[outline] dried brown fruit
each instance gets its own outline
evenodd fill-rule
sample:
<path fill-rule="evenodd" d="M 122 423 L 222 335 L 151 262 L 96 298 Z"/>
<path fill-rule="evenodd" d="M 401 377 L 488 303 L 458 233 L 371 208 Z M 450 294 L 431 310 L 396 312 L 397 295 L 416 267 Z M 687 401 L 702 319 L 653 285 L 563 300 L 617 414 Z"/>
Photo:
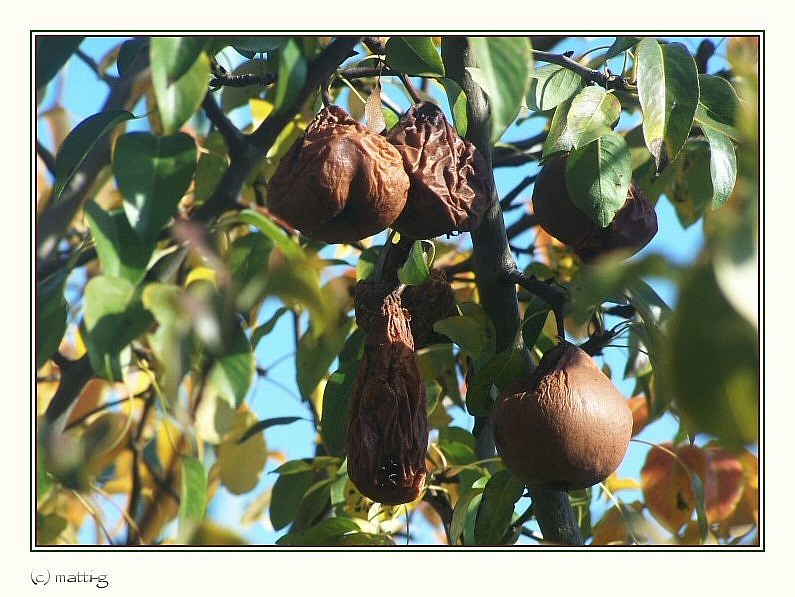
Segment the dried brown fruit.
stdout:
<path fill-rule="evenodd" d="M 535 486 L 567 490 L 586 488 L 602 481 L 618 468 L 624 457 L 631 437 L 633 418 L 626 400 L 588 354 L 571 343 L 564 342 L 546 353 L 526 384 L 527 389 L 503 396 L 495 405 L 491 417 L 496 447 L 505 465 L 519 479 Z"/>
<path fill-rule="evenodd" d="M 535 183 L 532 199 L 534 212 L 541 227 L 549 234 L 561 242 L 574 248 L 574 252 L 586 263 L 593 262 L 599 257 L 611 251 L 620 250 L 633 254 L 647 245 L 658 231 L 656 213 L 647 196 L 635 181 L 631 182 L 626 201 L 607 227 L 601 228 L 573 203 L 567 188 L 565 178 L 567 153 L 552 158 L 544 165 Z"/>
<path fill-rule="evenodd" d="M 489 169 L 483 157 L 471 143 L 462 139 L 448 121 L 439 107 L 429 102 L 422 102 L 412 106 L 389 132 L 387 138 L 402 155 L 404 166 L 411 182 L 406 208 L 392 226 L 403 235 L 415 239 L 427 239 L 457 231 L 472 231 L 479 225 L 488 204 L 491 186 L 487 173 Z"/>
<path fill-rule="evenodd" d="M 268 184 L 268 207 L 274 214 L 310 238 L 330 243 L 353 242 L 376 234 L 392 224 L 405 207 L 409 185 L 400 154 L 384 138 L 365 127 L 338 106 L 330 105 L 322 110 L 279 163 Z"/>
<path fill-rule="evenodd" d="M 425 392 L 417 362 L 407 314 L 401 305 L 400 297 L 393 293 L 384 298 L 379 316 L 375 318 L 366 337 L 364 354 L 353 390 L 348 426 L 347 445 L 348 475 L 362 494 L 377 502 L 388 504 L 408 503 L 416 499 L 423 488 L 426 476 L 425 456 L 428 444 L 428 427 Z"/>
<path fill-rule="evenodd" d="M 446 317 L 457 314 L 455 295 L 442 269 L 432 269 L 430 278 L 426 283 L 416 286 L 407 286 L 401 294 L 402 306 L 408 311 L 410 318 L 410 327 L 416 349 L 435 343 L 451 341 L 433 330 L 434 323 Z M 395 288 L 386 283 L 377 283 L 372 279 L 358 281 L 354 289 L 354 304 L 357 324 L 366 334 L 380 315 L 382 301 Z"/>

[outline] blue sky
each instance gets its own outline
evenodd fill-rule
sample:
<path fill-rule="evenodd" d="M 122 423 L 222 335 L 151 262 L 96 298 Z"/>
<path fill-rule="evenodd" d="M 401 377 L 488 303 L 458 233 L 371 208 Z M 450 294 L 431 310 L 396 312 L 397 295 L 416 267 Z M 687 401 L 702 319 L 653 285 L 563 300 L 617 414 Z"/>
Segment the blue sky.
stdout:
<path fill-rule="evenodd" d="M 286 391 L 284 386 L 295 388 L 295 371 L 292 358 L 292 321 L 287 317 L 280 320 L 271 336 L 259 344 L 256 363 L 270 371 L 275 384 L 264 378 L 257 379 L 248 399 L 249 404 L 261 418 L 288 416 L 308 417 L 306 409 L 296 396 L 297 391 Z M 72 126 L 99 110 L 106 94 L 106 87 L 81 60 L 74 58 L 68 64 L 63 81 L 51 83 L 42 109 L 49 108 L 57 94 L 70 115 Z M 684 265 L 690 263 L 698 252 L 703 240 L 699 223 L 685 230 L 681 226 L 669 201 L 662 197 L 656 208 L 661 232 L 635 259 L 654 253 L 661 253 L 676 263 Z M 240 529 L 240 516 L 249 503 L 273 484 L 277 476 L 269 474 L 279 463 L 270 460 L 258 488 L 242 497 L 232 496 L 222 488 L 211 505 L 211 516 L 223 524 L 236 528 L 253 543 L 271 543 L 284 532 L 271 532 L 264 524 L 256 524 L 247 529 Z M 268 428 L 266 438 L 270 450 L 280 450 L 290 459 L 311 456 L 315 433 L 310 423 L 299 421 L 290 425 Z M 500 168 L 495 170 L 495 178 L 501 195 L 513 188 L 523 177 L 536 173 L 536 164 L 515 168 Z M 603 358 L 613 371 L 613 380 L 625 395 L 630 395 L 633 383 L 620 379 L 625 351 L 621 348 L 607 348 Z M 633 443 L 619 471 L 620 475 L 637 479 L 648 447 Z M 657 442 L 671 439 L 677 425 L 669 416 L 646 428 L 639 438 L 646 441 Z M 527 138 L 538 132 L 545 121 L 541 119 L 529 119 L 519 126 L 512 126 L 504 135 L 503 140 L 515 140 Z M 98 61 L 120 38 L 87 38 L 80 48 Z M 577 53 L 602 45 L 609 46 L 614 38 L 573 38 L 556 50 L 573 50 Z M 675 288 L 663 280 L 652 280 L 652 286 L 673 307 L 676 302 Z M 453 410 L 455 424 L 471 430 L 472 419 L 462 411 Z M 267 320 L 279 305 L 276 300 L 268 300 L 262 310 L 261 320 Z M 404 107 L 408 107 L 408 100 L 394 89 L 385 86 L 385 92 Z M 717 55 L 710 64 L 712 69 L 721 65 L 721 55 L 725 48 L 716 37 Z M 694 52 L 701 38 L 668 38 L 685 43 Z M 523 210 L 516 210 L 506 215 L 506 226 L 520 216 Z M 40 127 L 40 137 L 47 147 L 51 144 L 46 127 Z M 520 194 L 517 201 L 529 200 L 533 187 Z M 623 114 L 618 128 L 629 127 L 628 114 Z M 93 529 L 87 529 L 83 535 L 86 541 L 94 541 Z M 438 103 L 449 113 L 446 100 L 441 92 Z M 516 240 L 518 244 L 532 240 L 532 232 Z M 138 115 L 144 114 L 145 108 L 141 103 L 134 111 Z M 134 122 L 136 127 L 146 127 L 146 118 Z M 620 495 L 627 501 L 634 499 L 632 492 Z M 231 61 L 240 58 L 231 49 L 228 55 Z M 611 63 L 612 70 L 621 70 L 620 57 L 617 64 Z M 247 118 L 242 112 L 236 119 L 242 124 Z"/>

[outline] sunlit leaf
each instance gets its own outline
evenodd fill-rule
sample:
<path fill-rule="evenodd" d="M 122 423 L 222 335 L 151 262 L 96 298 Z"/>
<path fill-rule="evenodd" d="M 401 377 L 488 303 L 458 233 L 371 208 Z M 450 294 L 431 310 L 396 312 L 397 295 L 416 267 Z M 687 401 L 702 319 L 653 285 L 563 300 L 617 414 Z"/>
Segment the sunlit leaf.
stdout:
<path fill-rule="evenodd" d="M 348 535 L 359 532 L 360 527 L 354 520 L 347 518 L 335 517 L 322 520 L 316 525 L 304 532 L 300 533 L 290 533 L 278 539 L 276 545 L 295 546 L 311 546 L 338 545 Z"/>
<path fill-rule="evenodd" d="M 408 285 L 422 285 L 430 279 L 430 272 L 429 263 L 433 258 L 433 252 L 428 258 L 423 248 L 424 242 L 419 240 L 413 243 L 408 256 L 405 262 L 398 270 L 398 277 L 401 283 Z M 432 248 L 432 244 L 428 245 Z"/>
<path fill-rule="evenodd" d="M 457 82 L 449 78 L 444 78 L 439 81 L 444 87 L 450 106 L 450 110 L 457 132 L 462 138 L 466 136 L 468 126 L 467 113 L 467 100 L 466 95 L 463 90 Z"/>
<path fill-rule="evenodd" d="M 529 82 L 532 65 L 530 59 L 531 48 L 529 38 L 525 37 L 469 37 L 469 43 L 477 63 L 477 78 L 472 69 L 467 69 L 487 94 L 490 108 L 491 132 L 490 138 L 493 142 L 497 141 L 516 118 L 524 101 L 525 95 Z"/>
<path fill-rule="evenodd" d="M 85 212 L 96 246 L 99 259 L 104 274 L 115 277 L 122 277 L 135 284 L 139 283 L 146 272 L 146 268 L 155 246 L 154 241 L 142 242 L 130 225 L 128 220 L 123 210 L 119 209 L 107 212 L 94 202 L 89 200 L 85 205 Z"/>
<path fill-rule="evenodd" d="M 583 89 L 569 102 L 563 102 L 556 108 L 547 138 L 544 143 L 543 152 L 544 157 L 582 147 L 606 134 L 611 132 L 620 115 L 621 109 L 620 103 L 612 93 L 608 93 L 600 87 L 589 86 Z"/>
<path fill-rule="evenodd" d="M 731 139 L 719 131 L 708 126 L 704 126 L 703 130 L 708 141 L 710 149 L 710 169 L 713 192 L 711 207 L 715 209 L 723 205 L 728 199 L 735 185 L 737 174 L 737 161 L 734 148 Z"/>
<path fill-rule="evenodd" d="M 487 347 L 488 337 L 488 333 L 483 324 L 473 317 L 464 315 L 460 316 L 456 315 L 442 319 L 434 323 L 433 330 L 449 338 L 471 357 L 477 359 L 483 355 Z"/>
<path fill-rule="evenodd" d="M 182 53 L 182 38 L 170 37 L 153 37 L 150 42 L 150 60 L 153 86 L 164 134 L 173 134 L 194 115 L 206 94 L 210 73 L 210 59 L 204 51 L 199 52 L 192 63 L 185 69 L 184 58 L 193 52 Z M 172 78 L 172 72 L 185 71 L 177 78 Z"/>
<path fill-rule="evenodd" d="M 336 326 L 324 330 L 323 334 L 317 334 L 311 326 L 304 335 L 299 339 L 296 357 L 296 371 L 298 388 L 303 396 L 309 396 L 315 389 L 320 381 L 327 373 L 342 347 L 352 326 L 352 318 L 344 317 L 339 320 Z"/>
<path fill-rule="evenodd" d="M 411 76 L 443 77 L 446 72 L 440 55 L 430 37 L 413 36 L 409 37 L 392 36 L 385 45 L 386 62 L 388 66 L 398 71 Z"/>
<path fill-rule="evenodd" d="M 256 365 L 252 349 L 246 334 L 240 327 L 235 327 L 229 346 L 216 358 L 209 372 L 207 380 L 216 390 L 223 397 L 236 407 L 240 405 L 246 396 L 254 378 Z"/>
<path fill-rule="evenodd" d="M 55 179 L 53 200 L 57 200 L 82 163 L 86 156 L 99 140 L 117 125 L 130 119 L 135 118 L 133 114 L 125 110 L 113 110 L 92 115 L 79 123 L 67 136 L 61 145 L 55 158 Z"/>
<path fill-rule="evenodd" d="M 212 37 L 164 37 L 162 38 L 154 38 L 151 43 L 157 46 L 156 59 L 160 60 L 161 66 L 164 70 L 169 84 L 174 83 L 188 72 L 200 55 L 212 42 Z"/>
<path fill-rule="evenodd" d="M 632 173 L 631 162 L 628 148 L 622 136 L 610 131 L 586 145 L 571 152 L 566 162 L 566 185 L 573 202 L 599 226 L 603 228 L 609 225 L 615 214 L 625 203 L 629 189 Z"/>
<path fill-rule="evenodd" d="M 257 422 L 256 416 L 246 409 L 241 409 L 236 413 L 231 427 L 224 439 L 217 449 L 217 455 L 221 482 L 231 493 L 237 495 L 246 493 L 255 488 L 262 474 L 267 458 L 267 450 L 264 434 L 258 434 L 242 443 L 238 441 L 246 431 Z"/>
<path fill-rule="evenodd" d="M 654 156 L 658 171 L 664 170 L 667 165 L 674 160 L 684 144 L 690 132 L 699 99 L 699 80 L 695 61 L 685 46 L 680 43 L 662 44 L 651 38 L 645 38 L 638 44 L 636 53 L 638 93 L 643 112 L 643 130 L 647 146 Z"/>
<path fill-rule="evenodd" d="M 450 545 L 456 545 L 463 538 L 467 519 L 467 514 L 472 511 L 476 513 L 485 486 L 488 480 L 487 475 L 480 478 L 463 492 L 454 506 L 452 519 L 450 526 Z M 472 534 L 474 529 L 469 532 Z"/>
<path fill-rule="evenodd" d="M 714 195 L 711 179 L 710 156 L 709 143 L 702 141 L 687 142 L 685 147 L 680 153 L 674 165 L 666 170 L 673 170 L 675 165 L 675 178 L 671 190 L 668 194 L 676 210 L 677 217 L 684 229 L 701 220 Z"/>
<path fill-rule="evenodd" d="M 234 240 L 224 257 L 231 276 L 236 293 L 236 301 L 239 311 L 245 314 L 264 298 L 268 275 L 268 262 L 274 243 L 267 237 L 260 233 L 251 233 Z"/>
<path fill-rule="evenodd" d="M 386 122 L 381 102 L 381 88 L 380 84 L 376 84 L 368 98 L 365 104 L 365 121 L 368 128 L 375 132 L 380 134 L 386 127 Z"/>
<path fill-rule="evenodd" d="M 300 94 L 307 76 L 307 64 L 296 38 L 290 38 L 278 48 L 278 54 L 277 82 L 276 82 L 274 103 L 276 111 L 290 110 Z"/>
<path fill-rule="evenodd" d="M 194 139 L 183 133 L 162 137 L 143 132 L 125 134 L 117 140 L 113 163 L 115 178 L 124 197 L 124 209 L 131 226 L 143 241 L 154 241 L 162 229 L 174 215 L 179 201 L 188 188 L 196 168 L 197 151 Z"/>
<path fill-rule="evenodd" d="M 204 518 L 207 500 L 207 476 L 203 463 L 196 458 L 188 456 L 181 456 L 180 461 L 182 469 L 181 482 L 182 487 L 180 495 L 179 520 L 179 530 L 178 537 L 187 538 L 196 524 Z"/>
<path fill-rule="evenodd" d="M 576 94 L 583 87 L 583 80 L 581 76 L 570 69 L 552 64 L 536 67 L 531 76 L 530 86 L 527 96 L 527 103 L 532 110 L 545 111 L 553 109 Z"/>
<path fill-rule="evenodd" d="M 120 353 L 128 344 L 148 327 L 152 320 L 151 316 L 135 298 L 135 289 L 127 279 L 104 276 L 97 276 L 89 281 L 84 290 L 84 318 L 87 334 L 86 339 L 90 361 L 95 372 L 110 380 L 122 380 Z"/>

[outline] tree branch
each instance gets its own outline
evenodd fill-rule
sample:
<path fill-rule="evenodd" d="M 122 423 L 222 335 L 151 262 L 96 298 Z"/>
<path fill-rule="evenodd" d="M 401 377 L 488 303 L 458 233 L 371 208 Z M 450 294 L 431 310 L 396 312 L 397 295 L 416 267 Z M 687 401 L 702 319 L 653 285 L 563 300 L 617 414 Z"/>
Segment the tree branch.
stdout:
<path fill-rule="evenodd" d="M 579 63 L 571 58 L 571 52 L 567 52 L 562 54 L 555 54 L 545 51 L 533 50 L 532 55 L 534 59 L 564 67 L 582 76 L 587 82 L 594 83 L 608 89 L 618 89 L 625 90 L 629 89 L 629 85 L 625 79 L 619 75 L 611 74 L 589 68 Z"/>
<path fill-rule="evenodd" d="M 52 153 L 37 139 L 36 142 L 36 151 L 38 156 L 40 157 L 50 173 L 54 178 L 55 174 L 55 159 Z"/>
<path fill-rule="evenodd" d="M 514 285 L 507 282 L 504 275 L 517 269 L 510 251 L 499 202 L 493 186 L 489 206 L 480 226 L 471 233 L 477 283 L 482 305 L 495 325 L 497 351 L 503 350 L 513 344 L 519 332 L 520 322 L 517 295 Z M 467 136 L 483 155 L 487 162 L 491 164 L 491 148 L 488 104 L 481 88 L 472 79 L 465 67 L 476 65 L 465 38 L 444 37 L 442 41 L 442 54 L 449 76 L 458 82 L 466 94 L 469 126 Z M 564 544 L 583 544 L 566 491 L 542 491 L 529 487 L 533 500 L 533 507 L 546 541 Z M 478 458 L 492 457 L 495 451 L 487 418 L 484 422 L 476 419 L 476 426 L 481 428 L 476 447 Z"/>
<path fill-rule="evenodd" d="M 208 118 L 213 124 L 222 136 L 229 150 L 231 156 L 242 150 L 245 143 L 245 136 L 234 124 L 221 109 L 216 102 L 211 91 L 208 91 L 202 103 L 202 106 Z"/>
<path fill-rule="evenodd" d="M 552 310 L 556 320 L 558 337 L 565 338 L 563 311 L 565 305 L 569 300 L 569 296 L 566 290 L 544 281 L 538 279 L 534 276 L 526 274 L 518 269 L 513 269 L 506 277 L 507 280 L 524 288 L 549 304 Z"/>

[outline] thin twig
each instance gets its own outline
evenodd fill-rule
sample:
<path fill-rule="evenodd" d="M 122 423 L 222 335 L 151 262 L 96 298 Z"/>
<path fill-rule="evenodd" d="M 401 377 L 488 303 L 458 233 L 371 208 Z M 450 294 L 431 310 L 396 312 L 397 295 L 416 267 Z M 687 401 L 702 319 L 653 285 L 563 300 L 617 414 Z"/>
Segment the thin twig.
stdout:
<path fill-rule="evenodd" d="M 503 212 L 513 209 L 512 203 L 523 190 L 535 182 L 537 175 L 527 176 L 521 181 L 509 192 L 500 200 L 500 205 Z"/>
<path fill-rule="evenodd" d="M 221 109 L 215 100 L 211 92 L 208 91 L 204 98 L 202 105 L 206 115 L 223 137 L 231 156 L 238 152 L 242 151 L 245 144 L 245 139 L 244 135 L 234 124 Z"/>
<path fill-rule="evenodd" d="M 99 65 L 87 54 L 82 50 L 78 48 L 75 53 L 96 75 L 101 80 L 111 86 L 118 78 L 100 71 Z"/>
<path fill-rule="evenodd" d="M 37 139 L 36 142 L 36 151 L 38 156 L 40 157 L 50 173 L 53 177 L 56 176 L 55 167 L 55 159 L 52 153 Z"/>
<path fill-rule="evenodd" d="M 622 76 L 608 73 L 592 69 L 581 64 L 571 58 L 570 53 L 556 54 L 544 51 L 533 50 L 532 55 L 534 59 L 564 67 L 580 75 L 588 82 L 594 83 L 608 89 L 620 89 L 625 90 L 629 89 L 629 84 Z"/>

